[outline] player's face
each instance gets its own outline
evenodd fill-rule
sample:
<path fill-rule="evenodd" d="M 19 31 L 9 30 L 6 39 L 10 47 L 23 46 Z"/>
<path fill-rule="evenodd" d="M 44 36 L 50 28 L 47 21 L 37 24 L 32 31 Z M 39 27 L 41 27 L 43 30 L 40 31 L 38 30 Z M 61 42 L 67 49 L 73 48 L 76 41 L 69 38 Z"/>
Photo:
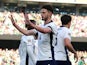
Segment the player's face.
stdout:
<path fill-rule="evenodd" d="M 48 15 L 49 13 L 47 9 L 41 9 L 41 12 L 42 20 L 46 20 L 45 21 L 48 19 Z"/>

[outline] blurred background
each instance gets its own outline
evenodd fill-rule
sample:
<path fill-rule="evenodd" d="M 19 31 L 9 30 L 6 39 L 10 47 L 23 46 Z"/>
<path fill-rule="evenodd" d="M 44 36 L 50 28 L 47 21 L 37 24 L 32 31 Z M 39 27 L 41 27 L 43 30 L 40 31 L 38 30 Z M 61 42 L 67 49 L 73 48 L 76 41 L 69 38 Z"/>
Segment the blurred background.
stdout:
<path fill-rule="evenodd" d="M 72 21 L 71 28 L 70 28 L 72 32 L 72 43 L 78 54 L 79 58 L 82 56 L 86 57 L 85 58 L 85 62 L 87 65 L 87 0 L 0 0 L 0 65 L 19 65 L 20 60 L 19 58 L 18 49 L 20 42 L 20 41 L 22 34 L 12 25 L 11 21 L 8 17 L 11 13 L 12 12 L 13 12 L 14 18 L 18 25 L 19 25 L 23 28 L 25 28 L 24 21 L 25 19 L 22 11 L 21 13 L 20 10 L 23 7 L 25 7 L 25 13 L 28 13 L 29 17 L 29 19 L 32 19 L 37 21 L 37 25 L 42 24 L 43 24 L 43 21 L 41 20 L 40 11 L 40 7 L 45 4 L 49 4 L 53 6 L 54 10 L 54 14 L 52 15 L 52 19 L 56 24 L 58 27 L 62 25 L 61 24 L 60 19 L 61 15 L 66 14 L 70 14 L 72 17 Z M 77 63 L 75 63 L 74 58 L 72 57 L 74 57 L 72 53 L 70 53 L 70 59 L 73 65 L 77 65 Z"/>

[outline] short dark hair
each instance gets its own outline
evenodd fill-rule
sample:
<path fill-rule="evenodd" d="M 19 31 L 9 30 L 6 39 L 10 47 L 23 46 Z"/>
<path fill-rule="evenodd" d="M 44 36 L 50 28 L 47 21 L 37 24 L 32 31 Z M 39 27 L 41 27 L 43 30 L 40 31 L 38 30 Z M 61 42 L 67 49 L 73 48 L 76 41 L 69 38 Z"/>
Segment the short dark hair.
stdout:
<path fill-rule="evenodd" d="M 25 7 L 21 7 L 20 6 L 19 11 L 25 13 Z"/>
<path fill-rule="evenodd" d="M 40 8 L 42 9 L 46 9 L 51 12 L 53 13 L 53 7 L 50 5 L 45 5 Z"/>
<path fill-rule="evenodd" d="M 85 57 L 81 56 L 81 60 L 82 59 Z"/>
<path fill-rule="evenodd" d="M 28 30 L 33 29 L 35 28 L 29 27 L 28 29 L 29 24 L 25 24 L 25 26 Z M 36 21 L 34 20 L 29 20 L 34 24 L 36 24 Z"/>
<path fill-rule="evenodd" d="M 70 21 L 71 23 L 71 16 L 69 15 L 63 15 L 61 18 L 62 25 L 65 25 L 69 23 Z"/>

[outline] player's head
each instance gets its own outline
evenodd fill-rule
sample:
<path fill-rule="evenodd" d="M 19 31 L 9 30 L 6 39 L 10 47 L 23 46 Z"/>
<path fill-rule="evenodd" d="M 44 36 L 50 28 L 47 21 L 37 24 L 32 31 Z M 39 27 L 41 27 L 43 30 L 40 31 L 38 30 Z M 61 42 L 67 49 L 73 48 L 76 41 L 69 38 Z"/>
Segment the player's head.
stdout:
<path fill-rule="evenodd" d="M 19 12 L 25 13 L 25 7 L 20 7 Z"/>
<path fill-rule="evenodd" d="M 69 25 L 70 28 L 71 22 L 71 16 L 67 15 L 63 15 L 61 18 L 62 25 Z"/>
<path fill-rule="evenodd" d="M 29 25 L 30 24 L 25 23 L 25 27 L 27 28 L 27 30 L 35 29 Z M 34 20 L 29 20 L 34 24 L 36 24 L 36 21 Z"/>
<path fill-rule="evenodd" d="M 47 20 L 48 18 L 52 16 L 53 10 L 52 6 L 50 5 L 45 5 L 41 7 L 41 15 L 43 20 Z"/>
<path fill-rule="evenodd" d="M 81 57 L 82 61 L 84 58 L 82 55 Z"/>

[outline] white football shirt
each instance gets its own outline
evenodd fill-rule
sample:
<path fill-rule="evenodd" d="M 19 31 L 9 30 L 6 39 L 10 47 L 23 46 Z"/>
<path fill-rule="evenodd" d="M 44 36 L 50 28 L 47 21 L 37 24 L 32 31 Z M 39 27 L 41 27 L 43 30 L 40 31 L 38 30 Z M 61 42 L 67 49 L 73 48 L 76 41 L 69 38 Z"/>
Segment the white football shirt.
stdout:
<path fill-rule="evenodd" d="M 55 60 L 60 60 L 64 61 L 67 60 L 65 48 L 64 41 L 65 38 L 67 38 L 71 40 L 71 33 L 69 29 L 65 27 L 60 27 L 59 29 L 58 27 L 57 33 L 58 31 L 57 38 L 57 44 L 54 49 L 55 53 Z"/>
<path fill-rule="evenodd" d="M 51 48 L 50 41 L 50 33 L 45 33 L 47 34 L 39 32 L 38 33 L 38 61 L 48 60 L 52 60 Z M 47 24 L 42 26 L 44 28 L 50 27 L 53 33 L 53 38 L 52 45 L 54 46 L 56 43 L 57 29 L 57 27 L 54 22 L 51 22 Z"/>

